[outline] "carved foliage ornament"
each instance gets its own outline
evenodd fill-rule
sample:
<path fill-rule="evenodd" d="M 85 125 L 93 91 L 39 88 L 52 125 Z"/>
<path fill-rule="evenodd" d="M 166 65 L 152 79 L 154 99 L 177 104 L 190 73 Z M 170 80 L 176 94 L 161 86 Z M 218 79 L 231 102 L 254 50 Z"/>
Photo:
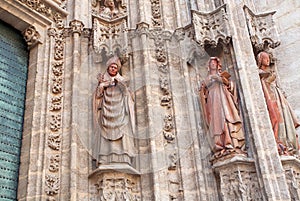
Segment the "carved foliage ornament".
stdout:
<path fill-rule="evenodd" d="M 276 12 L 271 12 L 257 15 L 252 12 L 248 7 L 244 6 L 244 10 L 246 17 L 248 29 L 251 41 L 257 51 L 266 50 L 265 46 L 269 47 L 274 48 L 280 45 L 280 43 L 278 33 L 274 23 L 273 16 Z"/>
<path fill-rule="evenodd" d="M 214 11 L 209 13 L 206 13 L 195 11 L 192 12 L 192 18 L 193 18 L 192 22 L 194 27 L 195 33 L 195 38 L 198 43 L 202 46 L 209 45 L 215 48 L 220 40 L 227 45 L 230 41 L 231 37 L 226 10 L 226 5 L 223 5 Z"/>
<path fill-rule="evenodd" d="M 67 15 L 58 11 L 59 9 L 56 8 L 46 1 L 38 0 L 17 0 L 20 2 L 24 4 L 30 8 L 36 11 L 50 19 L 55 21 L 56 16 L 59 15 Z"/>

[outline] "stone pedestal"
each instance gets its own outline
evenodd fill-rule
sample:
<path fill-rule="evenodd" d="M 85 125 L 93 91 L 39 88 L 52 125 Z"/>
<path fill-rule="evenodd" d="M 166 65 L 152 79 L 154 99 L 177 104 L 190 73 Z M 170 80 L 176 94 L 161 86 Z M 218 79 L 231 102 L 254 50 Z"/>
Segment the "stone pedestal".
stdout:
<path fill-rule="evenodd" d="M 299 190 L 300 182 L 300 160 L 292 156 L 281 156 L 281 159 L 282 163 L 285 173 L 286 179 L 290 194 L 291 198 L 292 201 L 300 200 L 300 188 Z"/>
<path fill-rule="evenodd" d="M 126 164 L 113 164 L 109 165 L 104 165 L 100 166 L 92 172 L 89 176 L 90 189 L 91 199 L 89 200 L 101 201 L 114 200 L 127 201 L 125 200 L 139 201 L 141 200 L 140 179 L 140 175 L 138 171 Z"/>
<path fill-rule="evenodd" d="M 263 200 L 262 193 L 259 186 L 258 179 L 255 168 L 254 160 L 243 156 L 234 156 L 234 157 L 222 161 L 216 162 L 213 166 L 217 180 L 221 200 L 239 200 L 243 201 L 250 200 Z"/>

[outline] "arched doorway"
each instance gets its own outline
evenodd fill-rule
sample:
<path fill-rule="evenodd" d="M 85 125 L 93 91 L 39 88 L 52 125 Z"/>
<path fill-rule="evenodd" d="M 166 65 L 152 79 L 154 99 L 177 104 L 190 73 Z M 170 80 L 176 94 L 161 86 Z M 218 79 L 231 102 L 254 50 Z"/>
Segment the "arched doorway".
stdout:
<path fill-rule="evenodd" d="M 20 152 L 22 139 L 23 123 L 27 77 L 28 55 L 27 45 L 25 42 L 21 33 L 10 26 L 1 21 L 0 22 L 0 200 L 17 200 L 17 191 L 19 170 L 20 158 Z"/>

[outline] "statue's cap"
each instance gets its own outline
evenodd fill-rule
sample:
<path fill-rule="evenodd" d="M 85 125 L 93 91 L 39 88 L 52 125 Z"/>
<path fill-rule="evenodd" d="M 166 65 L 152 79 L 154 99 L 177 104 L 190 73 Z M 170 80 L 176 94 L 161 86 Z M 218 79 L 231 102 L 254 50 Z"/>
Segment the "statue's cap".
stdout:
<path fill-rule="evenodd" d="M 120 57 L 115 56 L 111 58 L 106 62 L 106 66 L 108 67 L 112 64 L 116 64 L 118 67 L 119 70 L 121 67 L 121 62 L 119 58 Z"/>

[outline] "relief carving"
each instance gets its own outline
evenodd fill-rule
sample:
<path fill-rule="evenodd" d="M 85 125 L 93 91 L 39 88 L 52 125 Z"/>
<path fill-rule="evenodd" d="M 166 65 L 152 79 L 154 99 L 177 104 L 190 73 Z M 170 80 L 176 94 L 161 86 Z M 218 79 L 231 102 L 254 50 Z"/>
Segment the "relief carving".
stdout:
<path fill-rule="evenodd" d="M 70 25 L 69 23 L 72 33 L 78 33 L 80 36 L 83 31 L 83 26 L 84 28 L 83 22 L 76 20 L 74 20 L 70 22 Z"/>
<path fill-rule="evenodd" d="M 58 194 L 58 193 L 60 186 L 60 180 L 57 176 L 53 175 L 46 175 L 46 191 L 47 195 L 51 195 L 50 196 Z"/>
<path fill-rule="evenodd" d="M 109 21 L 121 18 L 125 16 L 126 16 L 127 11 L 127 7 L 124 0 L 93 0 L 92 3 L 92 7 L 93 5 L 92 11 L 93 15 L 104 19 L 105 20 Z"/>
<path fill-rule="evenodd" d="M 192 20 L 195 32 L 195 38 L 198 43 L 202 46 L 209 45 L 213 47 L 216 47 L 219 41 L 221 41 L 226 44 L 230 43 L 231 36 L 228 22 L 228 18 L 225 7 L 226 5 L 220 7 L 216 10 L 212 12 L 208 13 L 204 13 L 196 11 L 193 11 L 192 15 L 193 19 L 194 20 Z"/>
<path fill-rule="evenodd" d="M 95 185 L 98 192 L 99 198 L 100 201 L 110 201 L 114 200 L 127 201 L 139 201 L 141 200 L 140 191 L 137 181 L 133 176 L 120 173 L 112 174 L 113 173 L 109 173 L 107 174 L 101 175 L 98 179 L 97 183 Z"/>
<path fill-rule="evenodd" d="M 61 138 L 61 134 L 59 133 L 49 133 L 47 141 L 48 146 L 53 150 L 59 151 L 60 150 Z"/>
<path fill-rule="evenodd" d="M 55 155 L 51 155 L 49 159 L 49 171 L 52 172 L 57 172 L 59 170 L 60 156 L 61 155 L 57 154 Z"/>
<path fill-rule="evenodd" d="M 61 128 L 61 119 L 62 121 L 61 116 L 60 114 L 57 115 L 51 115 L 50 126 L 50 130 L 54 132 L 56 132 L 60 130 Z"/>
<path fill-rule="evenodd" d="M 152 18 L 152 23 L 153 27 L 160 27 L 162 24 L 161 11 L 160 0 L 151 0 L 151 4 Z"/>
<path fill-rule="evenodd" d="M 39 43 L 41 43 L 40 40 L 40 35 L 37 30 L 36 30 L 34 26 L 31 26 L 29 27 L 23 32 L 24 38 L 26 42 L 30 49 L 31 48 L 33 47 Z"/>
<path fill-rule="evenodd" d="M 49 110 L 52 111 L 57 111 L 61 110 L 62 106 L 62 96 L 58 96 L 58 97 L 55 96 L 51 98 L 51 100 Z"/>

